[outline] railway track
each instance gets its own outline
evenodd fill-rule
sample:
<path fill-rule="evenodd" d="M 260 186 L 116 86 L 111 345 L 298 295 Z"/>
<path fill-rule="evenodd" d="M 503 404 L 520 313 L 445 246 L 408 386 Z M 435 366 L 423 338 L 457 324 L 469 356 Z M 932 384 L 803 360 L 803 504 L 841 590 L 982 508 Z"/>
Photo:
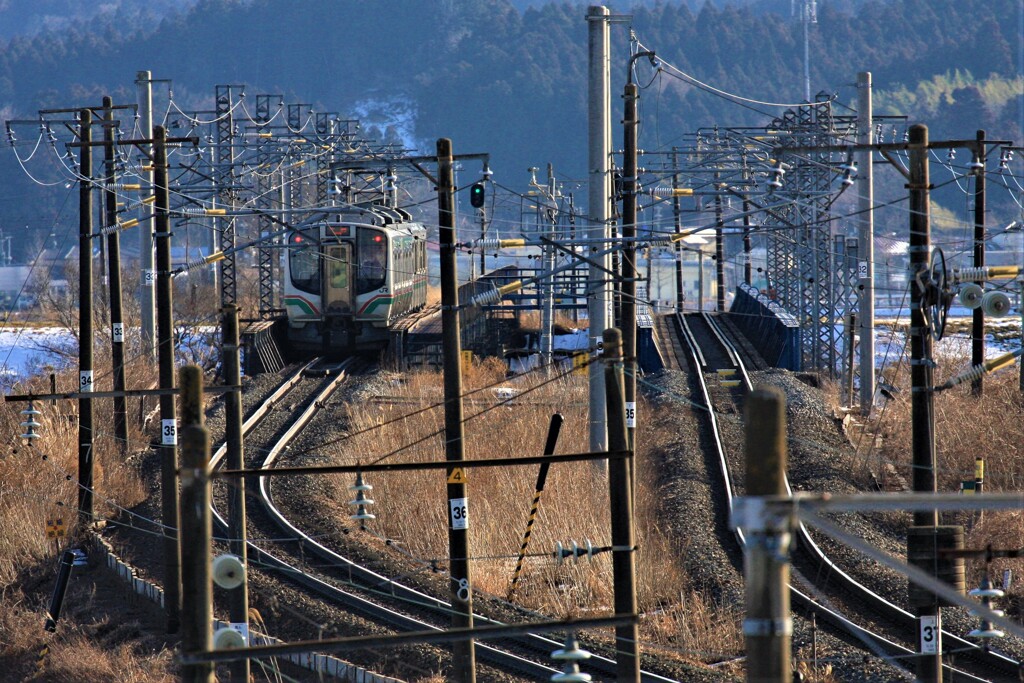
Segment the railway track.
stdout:
<path fill-rule="evenodd" d="M 274 501 L 270 477 L 263 476 L 248 490 L 250 503 L 250 524 L 258 517 L 274 526 L 276 534 L 293 540 L 286 544 L 276 543 L 273 553 L 253 542 L 248 543 L 250 556 L 255 562 L 276 570 L 289 581 L 325 600 L 396 630 L 443 630 L 450 617 L 451 607 L 449 603 L 365 567 L 305 532 L 300 524 L 288 518 Z M 273 406 L 288 403 L 296 408 L 287 423 L 273 428 L 275 435 L 269 442 L 246 444 L 248 453 L 261 453 L 259 459 L 247 460 L 248 467 L 271 468 L 293 440 L 316 416 L 330 397 L 347 378 L 348 364 L 342 371 L 324 380 L 313 394 L 305 398 L 294 397 L 290 394 L 309 379 L 303 379 L 304 367 L 293 373 L 267 401 L 268 407 L 260 407 L 243 425 L 243 434 L 252 434 L 271 412 Z M 531 680 L 546 680 L 559 670 L 536 659 L 549 660 L 551 652 L 562 647 L 562 642 L 538 635 L 528 635 L 508 640 L 508 649 L 481 642 L 476 644 L 477 658 L 500 669 Z M 595 655 L 581 666 L 597 680 L 615 680 L 615 663 L 612 659 Z M 641 680 L 653 683 L 674 680 L 644 671 Z M 227 534 L 227 525 L 222 516 L 215 514 L 217 534 Z M 214 467 L 220 463 L 226 451 L 223 445 L 213 455 Z M 479 624 L 499 623 L 476 614 L 473 619 Z M 311 562 L 318 568 L 315 576 L 307 568 Z"/>
<path fill-rule="evenodd" d="M 732 473 L 738 464 L 731 461 L 718 415 L 741 412 L 744 398 L 753 387 L 742 356 L 708 312 L 664 316 L 660 322 L 664 353 L 680 368 L 685 362 L 694 369 L 715 446 L 719 470 L 730 511 L 737 491 Z M 913 660 L 913 650 L 891 638 L 863 627 L 810 595 L 812 591 L 844 592 L 848 602 L 859 605 L 861 610 L 876 614 L 890 624 L 892 633 L 911 633 L 917 631 L 916 618 L 898 605 L 867 588 L 835 564 L 817 545 L 804 525 L 800 524 L 795 534 L 799 551 L 792 558 L 795 581 L 790 586 L 792 603 L 858 641 L 860 645 L 896 663 Z M 958 651 L 958 660 L 965 668 L 944 665 L 946 675 L 957 681 L 993 681 L 1018 680 L 1020 667 L 1017 662 L 1001 654 L 987 650 L 944 630 L 943 637 L 947 649 Z M 808 576 L 827 577 L 827 585 L 815 586 Z M 718 388 L 708 384 L 707 376 L 718 377 Z M 672 332 L 677 339 L 666 339 L 664 334 Z M 738 540 L 743 545 L 742 533 L 737 532 Z"/>

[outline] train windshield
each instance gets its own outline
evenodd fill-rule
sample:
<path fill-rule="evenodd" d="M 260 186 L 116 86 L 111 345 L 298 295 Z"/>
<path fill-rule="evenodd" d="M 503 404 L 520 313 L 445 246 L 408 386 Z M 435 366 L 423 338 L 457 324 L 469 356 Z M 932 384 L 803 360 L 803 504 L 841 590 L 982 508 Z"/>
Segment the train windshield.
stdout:
<path fill-rule="evenodd" d="M 321 281 L 319 251 L 316 237 L 302 233 L 293 233 L 289 238 L 289 271 L 292 285 L 301 291 L 312 294 L 320 295 L 320 285 Z"/>
<path fill-rule="evenodd" d="M 357 293 L 364 294 L 380 288 L 384 286 L 387 266 L 387 240 L 385 234 L 381 231 L 363 228 L 357 231 L 357 254 L 358 258 Z"/>

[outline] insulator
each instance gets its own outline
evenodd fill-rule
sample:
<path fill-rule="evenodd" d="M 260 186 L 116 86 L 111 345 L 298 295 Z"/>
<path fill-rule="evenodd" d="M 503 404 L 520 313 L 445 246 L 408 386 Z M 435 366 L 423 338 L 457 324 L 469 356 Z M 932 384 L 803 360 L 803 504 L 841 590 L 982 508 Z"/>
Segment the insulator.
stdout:
<path fill-rule="evenodd" d="M 526 246 L 526 239 L 482 239 L 476 240 L 472 243 L 473 248 L 487 250 Z"/>
<path fill-rule="evenodd" d="M 982 614 L 975 610 L 968 610 L 968 616 L 975 618 L 981 618 Z M 1005 615 L 1004 610 L 994 609 L 990 607 L 990 611 L 994 614 L 1001 617 Z"/>
<path fill-rule="evenodd" d="M 351 519 L 356 520 L 362 523 L 367 520 L 375 519 L 375 514 L 369 513 L 363 505 L 359 505 L 356 512 L 350 516 Z"/>
<path fill-rule="evenodd" d="M 982 287 L 975 283 L 966 283 L 960 287 L 959 298 L 962 305 L 969 309 L 973 310 L 979 308 L 981 305 L 984 292 Z"/>
<path fill-rule="evenodd" d="M 495 303 L 499 301 L 501 297 L 501 293 L 497 288 L 493 288 L 471 298 L 470 305 L 477 307 Z"/>
<path fill-rule="evenodd" d="M 986 629 L 974 629 L 967 634 L 968 637 L 981 639 L 1002 638 L 1006 635 L 1004 632 L 996 629 L 988 628 Z"/>
<path fill-rule="evenodd" d="M 568 546 L 564 546 L 561 542 L 556 542 L 556 546 L 554 554 L 557 564 L 562 564 L 566 558 L 575 558 L 586 557 L 591 560 L 597 551 L 590 540 L 585 540 L 582 547 L 574 541 L 570 541 Z"/>
<path fill-rule="evenodd" d="M 967 174 L 970 175 L 981 175 L 984 171 L 984 165 L 976 156 L 967 166 L 968 169 Z"/>
<path fill-rule="evenodd" d="M 579 648 L 575 633 L 571 632 L 567 634 L 564 647 L 552 652 L 552 659 L 564 661 L 562 673 L 552 675 L 550 681 L 573 682 L 586 682 L 591 680 L 591 675 L 579 671 L 579 662 L 587 660 L 591 657 L 591 653 Z"/>
<path fill-rule="evenodd" d="M 982 377 L 986 374 L 986 369 L 984 364 L 980 364 L 973 367 L 968 371 L 956 377 L 956 384 L 967 382 L 971 382 Z"/>
<path fill-rule="evenodd" d="M 36 429 L 43 426 L 35 420 L 35 416 L 40 415 L 39 411 L 35 410 L 33 404 L 29 403 L 27 408 L 20 413 L 27 418 L 24 421 L 19 424 L 25 430 L 20 436 L 24 439 L 33 440 L 41 437 L 35 432 Z"/>
<path fill-rule="evenodd" d="M 554 554 L 557 565 L 561 565 L 566 557 L 572 552 L 566 549 L 565 549 L 559 540 L 556 544 L 555 552 Z"/>
<path fill-rule="evenodd" d="M 985 267 L 974 267 L 955 269 L 954 274 L 955 278 L 960 281 L 983 281 L 991 279 L 1008 279 L 1016 277 L 1020 272 L 1021 268 L 1018 266 L 987 266 Z"/>
<path fill-rule="evenodd" d="M 205 259 L 206 258 L 201 258 L 189 262 L 183 267 L 178 269 L 178 273 L 185 272 L 190 272 L 194 270 L 198 269 L 209 264 Z"/>
<path fill-rule="evenodd" d="M 371 505 L 375 502 L 373 499 L 367 498 L 364 490 L 357 490 L 356 494 L 354 499 L 348 502 L 349 505 Z"/>
<path fill-rule="evenodd" d="M 176 212 L 181 215 L 191 217 L 198 217 L 206 215 L 206 209 L 199 207 L 183 207 Z"/>
<path fill-rule="evenodd" d="M 354 485 L 348 487 L 348 490 L 353 491 L 371 491 L 373 488 L 373 486 L 365 483 L 363 476 L 361 472 L 357 472 L 356 480 Z"/>
<path fill-rule="evenodd" d="M 356 480 L 354 485 L 349 487 L 349 491 L 355 491 L 355 497 L 347 504 L 357 506 L 356 512 L 350 516 L 351 519 L 359 521 L 361 525 L 365 520 L 375 519 L 375 515 L 368 512 L 367 506 L 374 504 L 374 500 L 370 499 L 365 494 L 374 488 L 365 482 L 361 472 L 357 472 Z"/>

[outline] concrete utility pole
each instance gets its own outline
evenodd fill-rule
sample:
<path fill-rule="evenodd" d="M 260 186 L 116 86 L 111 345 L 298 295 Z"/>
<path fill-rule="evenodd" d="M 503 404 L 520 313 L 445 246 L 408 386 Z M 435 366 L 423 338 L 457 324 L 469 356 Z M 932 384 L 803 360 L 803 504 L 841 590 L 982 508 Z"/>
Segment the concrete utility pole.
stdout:
<path fill-rule="evenodd" d="M 544 363 L 550 365 L 553 359 L 554 294 L 555 290 L 554 276 L 555 260 L 555 248 L 550 242 L 542 247 L 544 277 L 540 283 L 541 303 L 540 353 Z M 543 201 L 548 207 L 544 212 L 540 212 L 542 200 L 538 197 L 537 206 L 540 213 L 539 222 L 547 213 L 547 236 L 552 243 L 558 238 L 557 227 L 558 207 L 556 193 L 557 189 L 552 164 L 548 163 L 547 168 L 547 181 Z M 540 223 L 537 231 L 541 230 Z"/>
<path fill-rule="evenodd" d="M 124 349 L 124 326 L 123 321 L 120 246 L 119 231 L 113 229 L 107 237 L 107 246 L 109 285 L 109 305 L 110 309 L 112 366 L 114 391 L 120 393 L 113 398 L 114 414 L 114 430 L 118 445 L 118 449 L 122 456 L 128 454 L 127 401 L 125 394 Z M 114 189 L 116 177 L 115 136 L 113 126 L 114 116 L 112 99 L 108 96 L 103 98 L 106 126 L 104 131 L 105 153 L 105 178 L 108 186 L 105 193 L 105 226 L 114 226 L 117 222 L 117 195 Z"/>
<path fill-rule="evenodd" d="M 139 294 L 140 298 L 142 333 L 142 348 L 144 356 L 151 360 L 155 360 L 155 294 L 154 255 L 153 246 L 154 218 L 146 218 L 139 221 L 141 285 Z M 136 81 L 139 118 L 139 134 L 142 139 L 148 140 L 153 138 L 153 112 L 151 71 L 137 71 Z M 153 188 L 153 170 L 143 170 L 140 175 L 144 187 Z M 152 147 L 145 144 L 142 148 L 143 153 L 151 153 Z"/>
<path fill-rule="evenodd" d="M 933 339 L 926 311 L 928 303 L 926 296 L 930 283 L 929 263 L 930 251 L 930 205 L 928 147 L 928 127 L 918 123 L 909 130 L 909 172 L 911 319 L 910 327 L 911 349 L 913 490 L 918 493 L 936 493 L 935 464 L 933 370 Z M 935 639 L 942 629 L 939 605 L 934 603 L 916 608 L 920 622 L 918 642 L 917 677 L 925 683 L 942 682 L 941 644 L 936 647 Z M 914 513 L 914 527 L 935 527 L 938 523 L 938 513 L 934 510 Z"/>
<path fill-rule="evenodd" d="M 443 364 L 445 409 L 445 460 L 455 463 L 448 471 L 447 492 L 449 515 L 450 584 L 453 628 L 471 628 L 473 624 L 472 601 L 472 585 L 470 580 L 468 500 L 464 472 L 457 464 L 464 459 L 464 442 L 461 355 L 456 252 L 454 184 L 451 140 L 444 138 L 437 140 L 439 226 Z M 452 680 L 468 683 L 475 681 L 475 647 L 472 639 L 454 642 Z"/>
<path fill-rule="evenodd" d="M 591 257 L 603 250 L 604 246 L 599 242 L 608 238 L 610 183 L 610 65 L 609 10 L 603 6 L 591 6 L 588 11 L 588 119 L 589 141 L 588 168 L 588 208 L 589 224 L 588 237 L 592 240 Z M 602 335 L 608 324 L 609 295 L 607 280 L 611 258 L 603 254 L 588 266 L 588 309 L 590 349 L 595 358 L 603 344 Z M 590 452 L 607 450 L 607 437 L 604 377 L 603 370 L 598 363 L 591 363 L 588 369 L 589 388 Z"/>
<path fill-rule="evenodd" d="M 156 226 L 156 256 L 158 311 L 158 378 L 160 390 L 175 389 L 173 330 L 173 291 L 172 287 L 167 147 L 166 132 L 163 126 L 157 126 L 154 131 L 154 178 Z M 180 558 L 178 541 L 179 515 L 177 487 L 177 426 L 175 401 L 172 392 L 160 394 L 161 434 L 159 448 L 161 455 L 162 520 L 164 527 L 165 576 L 164 580 L 165 606 L 168 633 L 176 633 L 180 625 Z"/>
<path fill-rule="evenodd" d="M 788 554 L 791 540 L 789 532 L 762 518 L 760 527 L 751 530 L 747 537 L 747 550 L 745 554 L 746 616 L 743 626 L 747 655 L 747 682 L 771 683 L 787 682 L 792 679 L 791 662 L 792 624 L 790 606 Z M 760 386 L 751 393 L 747 403 L 745 449 L 747 496 L 786 496 L 785 473 L 787 464 L 786 415 L 786 396 L 778 387 Z"/>
<path fill-rule="evenodd" d="M 93 270 L 92 250 L 93 210 L 92 194 L 93 190 L 91 111 L 83 108 L 79 114 L 80 127 L 79 138 L 81 145 L 79 174 L 80 178 L 79 287 L 80 309 L 79 334 L 79 346 L 80 390 L 84 395 L 79 399 L 78 506 L 80 519 L 85 524 L 93 523 L 93 479 L 94 457 L 93 400 L 86 395 L 94 390 Z"/>
<path fill-rule="evenodd" d="M 985 248 L 986 232 L 985 223 L 986 201 L 986 176 L 985 169 L 986 157 L 985 142 L 986 134 L 984 130 L 978 130 L 976 134 L 978 145 L 972 163 L 981 163 L 980 167 L 975 167 L 970 171 L 975 174 L 973 264 L 977 269 L 985 266 Z M 985 318 L 982 305 L 973 310 L 972 323 L 972 366 L 981 365 L 985 360 Z M 979 397 L 983 395 L 983 379 L 980 375 L 972 383 L 972 394 Z"/>
<path fill-rule="evenodd" d="M 873 209 L 874 202 L 873 173 L 873 151 L 868 147 L 858 153 L 858 228 L 860 259 L 858 265 L 860 336 L 860 403 L 862 415 L 869 415 L 872 409 L 875 384 L 875 360 L 874 355 L 875 335 L 874 272 L 874 232 Z M 872 97 L 872 81 L 870 72 L 860 72 L 857 77 L 858 99 L 858 143 L 867 146 L 874 144 Z"/>

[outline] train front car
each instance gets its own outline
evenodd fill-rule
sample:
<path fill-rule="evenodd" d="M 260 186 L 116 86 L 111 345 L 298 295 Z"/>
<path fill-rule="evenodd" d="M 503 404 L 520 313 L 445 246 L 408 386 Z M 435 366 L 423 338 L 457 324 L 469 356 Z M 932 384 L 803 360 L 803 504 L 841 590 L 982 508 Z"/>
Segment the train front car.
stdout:
<path fill-rule="evenodd" d="M 285 268 L 285 293 L 283 299 L 287 312 L 289 341 L 295 351 L 332 354 L 382 350 L 388 339 L 389 327 L 402 316 L 424 306 L 426 299 L 426 231 L 420 224 L 409 222 L 405 214 L 360 213 L 360 222 L 343 220 L 323 223 L 319 227 L 295 232 L 290 236 Z"/>

